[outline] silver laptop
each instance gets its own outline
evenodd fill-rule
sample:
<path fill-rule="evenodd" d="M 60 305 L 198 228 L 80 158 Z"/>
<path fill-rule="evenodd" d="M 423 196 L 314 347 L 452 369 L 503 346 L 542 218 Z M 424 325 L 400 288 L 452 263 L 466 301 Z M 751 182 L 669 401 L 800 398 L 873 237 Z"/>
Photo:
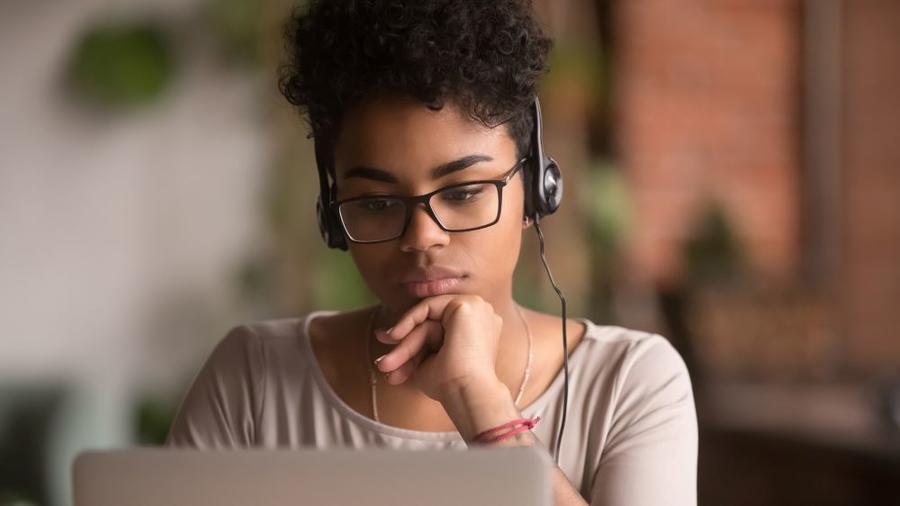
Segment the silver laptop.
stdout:
<path fill-rule="evenodd" d="M 516 447 L 454 449 L 450 450 L 332 449 L 265 450 L 253 449 L 206 451 L 141 447 L 108 451 L 90 451 L 79 454 L 73 465 L 74 506 L 109 506 L 214 505 L 218 506 L 345 505 L 392 506 L 429 504 L 438 506 L 483 505 L 550 506 L 552 501 L 551 478 L 554 463 L 542 448 Z"/>

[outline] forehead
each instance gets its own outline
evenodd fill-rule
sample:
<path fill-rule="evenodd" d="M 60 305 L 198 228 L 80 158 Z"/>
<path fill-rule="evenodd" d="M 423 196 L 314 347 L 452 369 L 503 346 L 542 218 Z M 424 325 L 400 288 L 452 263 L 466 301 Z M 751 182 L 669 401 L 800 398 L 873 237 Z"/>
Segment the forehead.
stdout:
<path fill-rule="evenodd" d="M 342 120 L 342 126 L 335 145 L 335 171 L 338 181 L 342 181 L 347 170 L 358 166 L 376 167 L 392 173 L 401 182 L 431 180 L 433 168 L 454 160 L 473 155 L 484 155 L 493 158 L 493 162 L 473 165 L 466 173 L 478 174 L 479 166 L 492 167 L 495 173 L 498 166 L 513 163 L 515 156 L 515 144 L 504 124 L 491 129 L 467 117 L 451 102 L 446 102 L 441 110 L 432 110 L 417 100 L 391 96 L 368 101 L 351 110 Z M 348 178 L 347 183 L 358 178 Z"/>

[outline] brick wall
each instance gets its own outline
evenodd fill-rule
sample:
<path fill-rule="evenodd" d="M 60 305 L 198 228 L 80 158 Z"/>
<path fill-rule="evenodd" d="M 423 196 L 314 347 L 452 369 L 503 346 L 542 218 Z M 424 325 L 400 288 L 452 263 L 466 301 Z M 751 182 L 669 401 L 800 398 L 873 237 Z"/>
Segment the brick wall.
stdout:
<path fill-rule="evenodd" d="M 679 249 L 708 196 L 724 203 L 755 268 L 779 276 L 792 272 L 796 265 L 798 250 L 798 87 L 799 65 L 798 2 L 793 0 L 750 0 L 671 2 L 662 0 L 620 1 L 617 5 L 618 60 L 616 105 L 619 118 L 619 148 L 634 194 L 636 221 L 631 242 L 632 268 L 649 280 L 662 281 L 680 276 Z"/>
<path fill-rule="evenodd" d="M 622 1 L 616 2 L 617 67 L 615 104 L 618 118 L 618 148 L 634 197 L 636 219 L 630 240 L 630 270 L 650 282 L 678 281 L 682 275 L 681 248 L 708 197 L 722 202 L 758 275 L 771 279 L 798 279 L 804 271 L 815 272 L 816 288 L 829 288 L 836 295 L 832 304 L 833 329 L 840 343 L 835 362 L 853 376 L 900 365 L 900 90 L 900 2 L 889 0 L 837 0 L 837 95 L 829 97 L 819 74 L 804 74 L 830 50 L 803 45 L 831 41 L 806 37 L 820 5 L 800 0 L 740 0 L 673 2 L 661 0 Z M 839 159 L 837 189 L 823 200 L 813 178 L 829 178 L 819 153 Z M 818 120 L 830 120 L 829 114 L 809 114 L 819 105 L 810 96 L 838 100 L 834 142 Z"/>

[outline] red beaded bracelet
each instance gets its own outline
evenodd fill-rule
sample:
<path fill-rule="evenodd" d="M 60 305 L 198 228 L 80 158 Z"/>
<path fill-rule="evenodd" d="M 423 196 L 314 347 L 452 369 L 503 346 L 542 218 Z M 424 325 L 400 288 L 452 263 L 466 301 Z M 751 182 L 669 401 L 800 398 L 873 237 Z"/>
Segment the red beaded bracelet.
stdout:
<path fill-rule="evenodd" d="M 473 439 L 473 443 L 486 444 L 495 443 L 520 432 L 533 428 L 540 420 L 540 415 L 532 419 L 525 418 L 517 419 L 512 421 L 487 430 L 480 433 Z M 498 435 L 496 433 L 504 429 L 510 429 L 505 433 Z M 523 427 L 516 428 L 514 427 L 521 425 Z"/>

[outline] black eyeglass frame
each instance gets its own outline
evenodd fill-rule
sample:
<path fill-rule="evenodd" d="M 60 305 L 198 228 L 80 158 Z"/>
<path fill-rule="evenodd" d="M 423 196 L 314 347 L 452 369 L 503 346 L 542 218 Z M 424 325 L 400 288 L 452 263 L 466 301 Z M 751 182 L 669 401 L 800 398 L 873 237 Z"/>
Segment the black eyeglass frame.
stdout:
<path fill-rule="evenodd" d="M 530 157 L 526 156 L 520 159 L 500 179 L 484 180 L 475 180 L 458 183 L 439 188 L 431 192 L 416 196 L 378 195 L 369 195 L 345 199 L 331 203 L 330 208 L 338 217 L 341 225 L 347 238 L 352 242 L 360 244 L 371 244 L 391 241 L 403 236 L 408 228 L 413 208 L 417 203 L 423 203 L 430 217 L 444 232 L 465 232 L 477 230 L 493 226 L 499 221 L 502 211 L 503 188 L 507 185 L 510 180 Z M 492 184 L 496 186 L 498 194 L 498 207 L 495 219 L 489 223 L 481 226 L 463 229 L 448 229 L 439 220 L 431 207 L 430 200 L 434 195 L 453 188 L 470 186 L 475 184 Z M 395 236 L 385 239 L 366 241 L 354 239 L 349 232 L 340 211 L 341 205 L 345 203 L 372 199 L 391 199 L 398 200 L 404 203 L 405 209 L 404 225 L 401 231 Z"/>

